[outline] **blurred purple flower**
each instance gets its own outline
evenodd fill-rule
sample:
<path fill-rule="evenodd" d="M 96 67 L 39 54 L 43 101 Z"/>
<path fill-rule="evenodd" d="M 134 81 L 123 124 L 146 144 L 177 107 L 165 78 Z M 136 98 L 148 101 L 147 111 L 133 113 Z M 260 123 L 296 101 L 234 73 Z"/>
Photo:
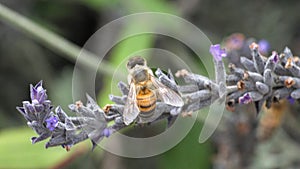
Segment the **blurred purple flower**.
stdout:
<path fill-rule="evenodd" d="M 259 52 L 263 54 L 267 54 L 268 53 L 270 49 L 270 45 L 268 41 L 264 39 L 263 39 L 258 42 L 259 48 Z"/>
<path fill-rule="evenodd" d="M 288 100 L 290 104 L 294 104 L 295 103 L 295 99 L 290 96 L 288 96 L 287 99 Z"/>
<path fill-rule="evenodd" d="M 112 129 L 108 128 L 106 128 L 102 131 L 102 135 L 106 137 L 108 137 L 113 133 Z"/>
<path fill-rule="evenodd" d="M 211 45 L 210 50 L 210 52 L 213 56 L 216 61 L 221 61 L 222 59 L 222 57 L 226 57 L 227 55 L 225 49 L 221 49 L 220 44 L 215 44 L 217 45 Z"/>
<path fill-rule="evenodd" d="M 53 116 L 49 117 L 49 118 L 45 120 L 47 124 L 46 127 L 51 131 L 53 131 L 58 125 L 58 121 L 59 123 L 58 117 L 54 116 Z"/>
<path fill-rule="evenodd" d="M 248 104 L 253 101 L 252 100 L 252 99 L 249 93 L 244 94 L 242 97 L 239 98 L 239 103 L 242 104 Z"/>

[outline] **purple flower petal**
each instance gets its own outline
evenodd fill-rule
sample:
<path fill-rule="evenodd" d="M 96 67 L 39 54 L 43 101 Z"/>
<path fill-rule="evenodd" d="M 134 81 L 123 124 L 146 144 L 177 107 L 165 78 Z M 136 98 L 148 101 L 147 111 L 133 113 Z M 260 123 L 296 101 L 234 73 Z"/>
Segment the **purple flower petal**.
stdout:
<path fill-rule="evenodd" d="M 58 117 L 54 116 L 53 116 L 49 117 L 49 118 L 45 120 L 47 124 L 46 127 L 51 131 L 53 131 L 58 125 Z"/>
<path fill-rule="evenodd" d="M 30 95 L 32 102 L 35 100 L 39 101 L 38 102 L 38 103 L 43 104 L 44 100 L 45 102 L 47 98 L 46 90 L 42 87 L 42 82 L 41 80 L 38 84 L 33 87 L 33 85 L 30 85 Z"/>
<path fill-rule="evenodd" d="M 39 103 L 43 103 L 47 98 L 46 91 L 44 90 L 39 93 L 38 101 Z"/>
<path fill-rule="evenodd" d="M 35 104 L 34 107 L 37 113 L 38 112 L 42 112 L 44 110 L 44 106 L 40 104 Z"/>
<path fill-rule="evenodd" d="M 252 100 L 252 99 L 249 93 L 247 93 L 245 94 L 239 98 L 239 103 L 242 104 L 248 104 L 253 101 Z"/>
<path fill-rule="evenodd" d="M 210 52 L 213 56 L 216 61 L 221 61 L 222 59 L 222 57 L 226 57 L 227 55 L 226 51 L 224 50 L 226 49 L 221 49 L 220 44 L 215 44 L 217 45 L 211 45 L 210 50 Z"/>
<path fill-rule="evenodd" d="M 23 106 L 25 109 L 27 113 L 35 113 L 36 112 L 34 107 L 32 103 L 31 105 L 29 102 L 25 102 L 24 101 Z"/>
<path fill-rule="evenodd" d="M 24 108 L 25 107 L 16 107 L 16 108 L 24 117 L 27 121 L 32 121 L 32 119 L 30 119 L 30 118 L 26 112 Z"/>
<path fill-rule="evenodd" d="M 38 82 L 35 86 L 36 89 L 40 87 L 42 87 L 43 80 L 42 82 L 42 80 Z"/>
<path fill-rule="evenodd" d="M 27 113 L 25 111 L 24 107 L 16 107 L 16 108 L 21 114 L 26 115 Z"/>
<path fill-rule="evenodd" d="M 33 99 L 32 102 L 33 105 L 39 104 L 39 101 L 37 99 Z"/>
<path fill-rule="evenodd" d="M 275 64 L 278 63 L 279 59 L 278 53 L 275 51 L 273 51 L 271 56 L 272 60 Z"/>
<path fill-rule="evenodd" d="M 37 95 L 37 91 L 35 87 L 33 87 L 32 83 L 30 86 L 30 94 L 31 100 L 34 100 L 35 99 Z"/>
<path fill-rule="evenodd" d="M 44 90 L 42 86 L 37 86 L 36 88 L 37 92 L 40 92 Z"/>

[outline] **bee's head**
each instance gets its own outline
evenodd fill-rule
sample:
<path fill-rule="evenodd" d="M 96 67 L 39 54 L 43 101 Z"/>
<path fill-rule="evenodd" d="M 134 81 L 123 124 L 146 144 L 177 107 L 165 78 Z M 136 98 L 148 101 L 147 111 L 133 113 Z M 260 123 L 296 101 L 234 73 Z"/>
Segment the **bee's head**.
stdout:
<path fill-rule="evenodd" d="M 146 60 L 143 58 L 139 56 L 135 56 L 131 58 L 130 58 L 127 63 L 127 69 L 129 70 L 133 69 L 136 65 L 145 66 L 146 66 Z"/>

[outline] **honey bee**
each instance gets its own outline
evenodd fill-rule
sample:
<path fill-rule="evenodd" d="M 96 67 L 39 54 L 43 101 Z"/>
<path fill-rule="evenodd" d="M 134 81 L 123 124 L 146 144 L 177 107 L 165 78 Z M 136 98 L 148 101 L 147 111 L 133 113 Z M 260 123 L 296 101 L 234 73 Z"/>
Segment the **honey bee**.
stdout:
<path fill-rule="evenodd" d="M 259 122 L 258 130 L 257 132 L 257 136 L 259 140 L 266 140 L 270 138 L 273 134 L 281 125 L 284 114 L 288 111 L 287 100 L 283 99 L 278 102 L 274 102 L 272 103 L 270 108 L 269 109 L 265 107 L 264 108 L 264 113 Z"/>
<path fill-rule="evenodd" d="M 157 100 L 160 100 L 165 103 L 172 106 L 181 107 L 184 103 L 181 97 L 174 91 L 167 87 L 158 80 L 153 74 L 152 70 L 148 67 L 145 59 L 136 55 L 135 57 L 130 58 L 127 64 L 127 68 L 129 73 L 128 77 L 129 89 L 127 100 L 125 104 L 123 115 L 124 124 L 128 125 L 131 123 L 140 115 L 144 117 L 151 117 L 155 109 Z"/>

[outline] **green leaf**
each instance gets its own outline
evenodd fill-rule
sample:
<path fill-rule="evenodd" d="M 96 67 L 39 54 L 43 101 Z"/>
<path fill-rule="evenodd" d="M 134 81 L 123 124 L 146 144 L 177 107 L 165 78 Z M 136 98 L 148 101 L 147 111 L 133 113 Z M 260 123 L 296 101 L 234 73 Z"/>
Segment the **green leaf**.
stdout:
<path fill-rule="evenodd" d="M 78 0 L 80 1 L 84 4 L 97 11 L 102 8 L 117 7 L 122 10 L 122 8 L 126 10 L 123 11 L 129 13 L 146 12 L 150 12 L 148 11 L 155 12 L 161 12 L 166 13 L 177 14 L 176 11 L 176 6 L 173 6 L 169 3 L 164 0 L 151 0 L 149 1 L 133 0 L 120 1 L 116 0 Z"/>
<path fill-rule="evenodd" d="M 130 0 L 126 1 L 120 1 L 124 3 L 121 4 L 124 5 L 127 9 L 129 13 L 146 12 L 158 12 L 174 14 L 178 14 L 176 9 L 171 3 L 164 0 L 151 0 L 147 1 L 135 0 Z"/>
<path fill-rule="evenodd" d="M 73 147 L 70 152 L 66 152 L 62 147 L 56 147 L 47 149 L 46 150 L 44 146 L 46 141 L 45 141 L 32 145 L 30 139 L 32 136 L 36 136 L 37 134 L 29 128 L 18 128 L 2 130 L 0 133 L 0 168 L 46 168 L 53 167 L 58 164 L 66 160 L 71 156 L 83 150 L 85 151 L 88 150 L 83 144 L 79 145 Z"/>
<path fill-rule="evenodd" d="M 116 5 L 114 4 L 118 1 L 114 0 L 78 0 L 80 1 L 91 8 L 95 10 L 99 10 L 101 8 Z"/>
<path fill-rule="evenodd" d="M 161 154 L 160 163 L 160 168 L 164 168 L 181 169 L 185 168 L 192 169 L 207 168 L 211 168 L 211 158 L 213 150 L 211 145 L 209 141 L 201 145 L 198 141 L 199 134 L 201 130 L 203 124 L 199 122 L 196 122 L 192 129 L 186 137 L 176 146 L 167 152 L 162 155 Z"/>

